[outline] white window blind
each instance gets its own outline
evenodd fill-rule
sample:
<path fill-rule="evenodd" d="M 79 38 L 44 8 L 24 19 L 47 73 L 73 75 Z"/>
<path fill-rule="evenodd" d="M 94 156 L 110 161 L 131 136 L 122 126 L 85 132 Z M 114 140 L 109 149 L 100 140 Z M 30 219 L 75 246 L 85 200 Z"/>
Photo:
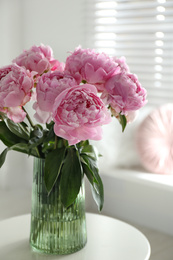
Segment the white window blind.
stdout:
<path fill-rule="evenodd" d="M 112 56 L 125 56 L 131 72 L 137 74 L 142 86 L 146 88 L 148 93 L 148 103 L 155 106 L 169 102 L 173 103 L 173 0 L 147 0 L 143 1 L 137 0 L 123 0 L 111 1 L 87 0 L 86 4 L 87 6 L 86 41 L 86 45 L 100 52 L 103 51 Z"/>

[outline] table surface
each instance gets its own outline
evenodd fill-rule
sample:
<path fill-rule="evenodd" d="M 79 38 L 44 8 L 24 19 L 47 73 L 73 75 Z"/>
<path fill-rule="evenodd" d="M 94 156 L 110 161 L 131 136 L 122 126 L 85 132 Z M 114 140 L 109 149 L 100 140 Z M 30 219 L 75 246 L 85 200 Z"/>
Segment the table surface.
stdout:
<path fill-rule="evenodd" d="M 102 260 L 106 259 L 113 260 L 148 260 L 150 256 L 150 246 L 148 240 L 142 233 L 132 226 L 126 223 L 113 218 L 95 214 L 88 213 L 86 214 L 87 222 L 87 233 L 88 241 L 86 246 L 81 250 L 70 255 L 59 256 L 55 255 L 45 255 L 36 253 L 32 251 L 29 245 L 30 219 L 30 215 L 24 215 L 7 219 L 0 222 L 0 259 L 9 260 L 53 260 L 57 259 L 68 260 Z"/>

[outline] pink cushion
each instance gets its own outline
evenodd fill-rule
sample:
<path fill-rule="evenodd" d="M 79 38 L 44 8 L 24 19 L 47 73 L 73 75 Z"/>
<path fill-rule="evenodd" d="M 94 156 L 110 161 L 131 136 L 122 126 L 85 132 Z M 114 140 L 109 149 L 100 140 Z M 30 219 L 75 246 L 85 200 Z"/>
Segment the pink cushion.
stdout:
<path fill-rule="evenodd" d="M 142 163 L 145 168 L 151 172 L 155 173 L 168 174 L 173 174 L 173 104 L 166 104 L 157 109 L 156 109 L 149 114 L 140 125 L 137 131 L 137 149 Z"/>

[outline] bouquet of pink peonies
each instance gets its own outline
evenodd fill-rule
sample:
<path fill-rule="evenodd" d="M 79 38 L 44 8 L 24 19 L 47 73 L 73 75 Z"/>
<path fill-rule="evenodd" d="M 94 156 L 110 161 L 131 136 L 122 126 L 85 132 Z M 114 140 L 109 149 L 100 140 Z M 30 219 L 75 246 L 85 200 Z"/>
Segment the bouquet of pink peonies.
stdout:
<path fill-rule="evenodd" d="M 130 72 L 124 58 L 112 58 L 103 53 L 96 53 L 94 50 L 78 48 L 67 57 L 65 64 L 54 59 L 51 47 L 42 45 L 32 47 L 21 54 L 8 66 L 0 68 L 0 140 L 7 146 L 0 156 L 0 167 L 3 165 L 8 151 L 13 150 L 27 154 L 36 157 L 45 159 L 45 173 L 44 177 L 45 183 L 48 193 L 50 193 L 56 181 L 59 181 L 62 202 L 66 208 L 72 204 L 78 194 L 81 184 L 81 180 L 85 173 L 91 185 L 94 198 L 100 210 L 103 208 L 103 185 L 98 170 L 97 163 L 97 156 L 93 147 L 89 144 L 89 139 L 94 140 L 100 140 L 102 137 L 102 125 L 110 123 L 112 116 L 116 117 L 119 121 L 124 132 L 126 124 L 134 118 L 136 111 L 146 104 L 146 90 L 142 88 L 136 76 Z M 34 124 L 26 110 L 25 105 L 29 102 L 34 100 L 33 108 L 35 111 L 34 117 L 39 124 Z"/>

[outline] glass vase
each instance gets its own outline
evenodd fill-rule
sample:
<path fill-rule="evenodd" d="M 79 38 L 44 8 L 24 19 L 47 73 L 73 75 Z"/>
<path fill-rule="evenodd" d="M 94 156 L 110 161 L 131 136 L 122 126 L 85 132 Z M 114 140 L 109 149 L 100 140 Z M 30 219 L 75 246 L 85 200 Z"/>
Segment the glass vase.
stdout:
<path fill-rule="evenodd" d="M 56 182 L 52 191 L 48 196 L 44 182 L 44 159 L 34 158 L 33 176 L 32 197 L 31 219 L 30 236 L 30 244 L 33 250 L 41 253 L 52 254 L 69 254 L 77 251 L 81 249 L 85 246 L 87 239 L 86 227 L 85 208 L 85 194 L 84 179 L 81 186 L 79 193 L 74 203 L 70 207 L 66 208 L 62 205 L 61 200 L 59 189 L 58 181 Z"/>

